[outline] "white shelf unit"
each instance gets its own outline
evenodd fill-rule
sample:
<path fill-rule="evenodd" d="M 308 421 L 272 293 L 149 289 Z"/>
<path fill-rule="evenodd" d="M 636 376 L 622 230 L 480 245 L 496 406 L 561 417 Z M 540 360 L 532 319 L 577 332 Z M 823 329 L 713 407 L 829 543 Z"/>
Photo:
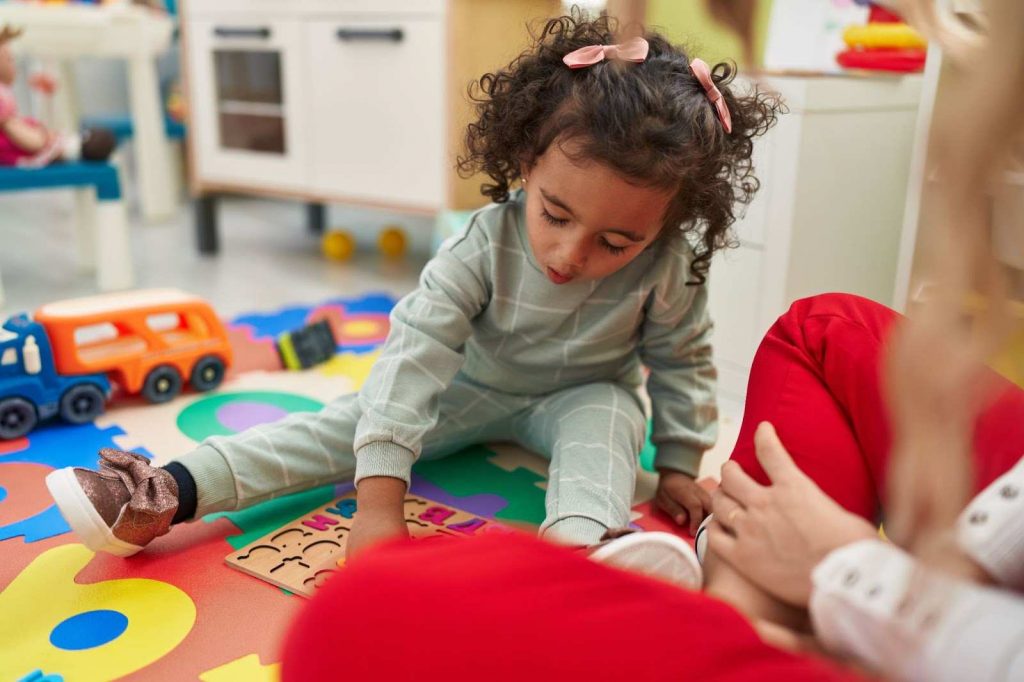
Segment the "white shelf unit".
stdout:
<path fill-rule="evenodd" d="M 819 293 L 848 291 L 892 306 L 897 298 L 896 277 L 908 177 L 921 84 L 921 76 L 767 76 L 761 86 L 778 91 L 791 109 L 767 135 L 755 143 L 755 165 L 762 189 L 735 227 L 740 246 L 715 256 L 710 277 L 710 310 L 716 325 L 714 342 L 722 395 L 742 401 L 754 353 L 765 332 L 794 300 Z"/>

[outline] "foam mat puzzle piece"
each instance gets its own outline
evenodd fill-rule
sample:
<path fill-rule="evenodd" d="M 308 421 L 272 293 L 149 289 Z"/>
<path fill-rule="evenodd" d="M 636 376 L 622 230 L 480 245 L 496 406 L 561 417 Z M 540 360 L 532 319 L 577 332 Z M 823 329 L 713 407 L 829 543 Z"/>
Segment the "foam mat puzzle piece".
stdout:
<path fill-rule="evenodd" d="M 29 447 L 29 441 L 25 436 L 17 439 L 5 441 L 0 441 L 0 457 L 24 450 Z"/>
<path fill-rule="evenodd" d="M 240 549 L 266 534 L 312 509 L 328 504 L 334 499 L 335 487 L 330 485 L 316 488 L 268 501 L 258 505 L 237 511 L 211 514 L 204 517 L 204 521 L 211 522 L 224 517 L 232 522 L 243 533 L 236 535 L 231 535 L 225 539 L 236 550 Z"/>
<path fill-rule="evenodd" d="M 45 477 L 54 469 L 44 464 L 21 462 L 4 462 L 0 459 L 0 527 L 8 526 L 45 512 L 52 504 L 45 483 Z"/>
<path fill-rule="evenodd" d="M 0 678 L 13 679 L 37 669 L 52 671 L 68 679 L 85 681 L 114 679 L 141 669 L 175 649 L 192 628 L 196 615 L 195 604 L 181 589 L 161 581 L 136 578 L 109 579 L 90 584 L 77 583 L 74 579 L 93 557 L 93 553 L 80 544 L 66 544 L 49 549 L 35 558 L 0 594 L 0 640 L 5 644 L 0 650 Z M 99 613 L 121 615 L 124 628 L 108 633 L 93 630 L 90 634 L 95 641 L 86 646 L 64 644 L 56 635 L 60 628 L 68 629 L 75 618 L 94 621 Z"/>
<path fill-rule="evenodd" d="M 177 425 L 177 419 L 180 413 L 191 405 L 211 397 L 226 394 L 265 391 L 288 393 L 325 403 L 339 396 L 353 391 L 353 383 L 340 376 L 325 376 L 313 370 L 301 372 L 249 372 L 223 384 L 218 391 L 205 394 L 186 393 L 167 403 L 153 405 L 140 401 L 126 402 L 113 408 L 97 419 L 97 425 L 116 425 L 120 432 L 116 438 L 116 446 L 131 451 L 144 445 L 152 454 L 155 464 L 160 465 L 195 448 L 198 443 L 180 431 Z"/>
<path fill-rule="evenodd" d="M 36 472 L 42 478 L 49 470 L 71 466 L 95 468 L 98 460 L 98 451 L 103 448 L 118 447 L 116 439 L 124 433 L 116 426 L 98 427 L 92 424 L 77 426 L 65 424 L 50 424 L 33 432 L 28 441 L 28 447 L 0 457 L 0 467 L 16 463 L 40 465 Z M 28 517 L 0 526 L 0 541 L 23 535 L 28 543 L 69 532 L 70 529 L 57 509 L 50 501 L 49 494 L 45 492 L 48 503 L 42 510 Z M 14 503 L 11 496 L 0 502 L 0 506 Z M 148 450 L 140 449 L 139 453 L 150 457 Z M 3 485 L 4 474 L 0 469 L 0 485 Z"/>
<path fill-rule="evenodd" d="M 279 371 L 283 369 L 283 363 L 273 340 L 266 338 L 254 340 L 251 328 L 245 326 L 227 327 L 227 333 L 233 356 L 227 375 L 229 379 L 243 373 L 256 370 L 269 371 Z"/>
<path fill-rule="evenodd" d="M 274 663 L 266 665 L 261 663 L 258 655 L 252 654 L 235 660 L 201 674 L 198 678 L 203 682 L 237 682 L 242 679 L 248 682 L 278 682 L 280 678 L 280 663 Z"/>
<path fill-rule="evenodd" d="M 471 446 L 446 458 L 418 462 L 414 468 L 414 473 L 458 498 L 483 493 L 496 494 L 507 501 L 507 505 L 495 514 L 495 518 L 538 525 L 543 521 L 545 513 L 544 501 L 545 493 L 535 484 L 544 478 L 532 471 L 520 468 L 508 472 L 490 461 L 493 451 L 484 446 Z"/>
<path fill-rule="evenodd" d="M 318 367 L 315 370 L 330 377 L 344 376 L 351 380 L 354 392 L 360 390 L 380 354 L 378 350 L 370 353 L 360 354 L 345 352 L 340 353 Z"/>
<path fill-rule="evenodd" d="M 510 472 L 522 468 L 533 472 L 543 479 L 535 484 L 543 490 L 546 490 L 549 465 L 548 460 L 534 453 L 512 444 L 504 443 L 487 445 L 495 454 L 489 459 L 494 465 Z"/>
<path fill-rule="evenodd" d="M 232 549 L 225 538 L 239 530 L 227 518 L 214 521 L 180 524 L 172 532 L 154 541 L 142 552 L 127 560 L 99 553 L 79 576 L 79 580 L 100 580 L 115 577 L 139 577 L 168 582 L 183 590 L 196 605 L 197 618 L 193 629 L 174 651 L 127 678 L 143 680 L 195 680 L 201 673 L 255 652 L 264 661 L 277 660 L 282 639 L 302 602 L 223 565 L 224 556 Z"/>
<path fill-rule="evenodd" d="M 40 669 L 36 669 L 27 675 L 19 679 L 18 682 L 64 682 L 63 676 L 54 673 L 49 675 Z"/>
<path fill-rule="evenodd" d="M 252 329 L 254 339 L 267 338 L 275 339 L 282 333 L 303 327 L 316 310 L 327 307 L 340 308 L 346 314 L 388 314 L 395 305 L 395 299 L 385 294 L 370 294 L 357 298 L 339 298 L 331 299 L 315 305 L 300 305 L 287 307 L 268 313 L 251 313 L 238 316 L 229 323 L 234 326 L 247 326 Z"/>
<path fill-rule="evenodd" d="M 455 496 L 414 474 L 409 491 L 411 494 L 430 499 L 452 507 L 458 507 L 477 515 L 492 518 L 500 511 L 507 506 L 507 501 L 499 495 L 484 493 L 460 497 Z"/>

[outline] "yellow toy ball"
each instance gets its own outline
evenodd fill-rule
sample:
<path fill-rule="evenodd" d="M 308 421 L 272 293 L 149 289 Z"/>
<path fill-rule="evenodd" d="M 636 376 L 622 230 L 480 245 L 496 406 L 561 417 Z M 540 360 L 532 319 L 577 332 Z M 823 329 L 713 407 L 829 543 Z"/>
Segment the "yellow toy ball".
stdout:
<path fill-rule="evenodd" d="M 321 246 L 323 254 L 329 259 L 337 261 L 345 261 L 352 257 L 356 248 L 355 240 L 349 233 L 341 230 L 333 230 L 324 235 Z"/>
<path fill-rule="evenodd" d="M 393 258 L 401 257 L 405 252 L 406 248 L 406 238 L 404 232 L 399 228 L 394 226 L 390 226 L 383 229 L 378 238 L 378 247 L 383 255 Z"/>

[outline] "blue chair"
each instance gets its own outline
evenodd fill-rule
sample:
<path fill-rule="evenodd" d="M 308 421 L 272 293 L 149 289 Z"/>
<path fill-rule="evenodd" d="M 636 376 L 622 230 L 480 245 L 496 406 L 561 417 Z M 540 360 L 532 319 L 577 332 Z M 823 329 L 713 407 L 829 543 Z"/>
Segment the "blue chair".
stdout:
<path fill-rule="evenodd" d="M 72 189 L 76 196 L 79 259 L 82 269 L 96 272 L 99 290 L 109 290 L 127 288 L 133 284 L 133 273 L 129 234 L 118 169 L 112 164 L 95 162 L 54 163 L 41 168 L 0 167 L 0 192 L 54 189 Z M 0 280 L 0 305 L 3 301 L 3 288 Z"/>

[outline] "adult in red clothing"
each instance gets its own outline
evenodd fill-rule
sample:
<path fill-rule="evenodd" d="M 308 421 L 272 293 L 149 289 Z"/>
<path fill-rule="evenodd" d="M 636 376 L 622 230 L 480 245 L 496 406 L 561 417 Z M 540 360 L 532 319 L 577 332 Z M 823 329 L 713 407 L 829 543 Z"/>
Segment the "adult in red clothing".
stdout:
<path fill-rule="evenodd" d="M 768 647 L 756 634 L 776 636 L 780 631 L 768 622 L 805 632 L 811 569 L 835 549 L 876 535 L 874 522 L 885 509 L 887 460 L 892 442 L 881 377 L 883 348 L 899 316 L 882 306 L 854 296 L 828 295 L 799 301 L 770 329 L 755 358 L 744 419 L 732 464 L 723 469 L 722 515 L 728 516 L 746 490 L 770 483 L 761 461 L 777 474 L 806 472 L 794 485 L 777 487 L 794 495 L 787 505 L 797 517 L 795 522 L 819 527 L 792 531 L 791 556 L 775 557 L 777 565 L 800 567 L 805 579 L 797 597 L 754 587 L 750 577 L 725 565 L 707 566 L 707 594 L 685 591 L 600 566 L 570 552 L 522 538 L 498 538 L 471 542 L 392 545 L 358 559 L 300 615 L 285 654 L 284 679 L 311 679 L 339 669 L 357 678 L 415 674 L 464 680 L 485 670 L 489 679 L 515 679 L 533 671 L 598 679 L 840 679 L 854 673 Z M 1001 382 L 997 399 L 978 420 L 975 439 L 976 489 L 981 490 L 1014 465 L 1024 452 L 1024 391 Z M 755 431 L 765 420 L 773 423 L 797 467 L 792 467 L 783 450 L 755 454 Z M 725 520 L 719 538 L 732 540 L 736 518 Z M 762 450 L 778 445 L 770 433 L 760 432 Z M 962 561 L 980 575 L 986 572 L 966 555 Z M 815 544 L 799 547 L 808 537 L 816 538 Z M 746 618 L 722 602 L 732 602 Z"/>

